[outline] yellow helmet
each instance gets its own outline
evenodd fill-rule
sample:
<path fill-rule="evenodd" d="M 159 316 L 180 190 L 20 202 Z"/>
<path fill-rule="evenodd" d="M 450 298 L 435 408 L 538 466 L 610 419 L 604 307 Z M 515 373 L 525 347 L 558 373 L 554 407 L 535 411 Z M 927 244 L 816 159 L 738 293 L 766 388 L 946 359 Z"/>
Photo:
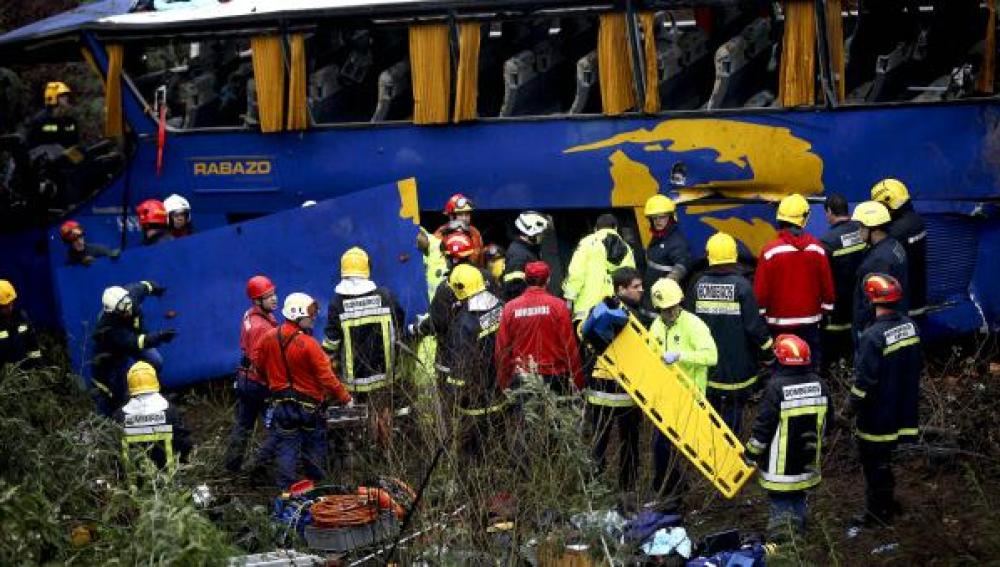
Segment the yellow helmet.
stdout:
<path fill-rule="evenodd" d="M 663 195 L 658 194 L 651 197 L 646 201 L 644 209 L 644 215 L 648 217 L 664 215 L 668 214 L 673 215 L 676 211 L 676 205 L 672 199 Z"/>
<path fill-rule="evenodd" d="M 892 178 L 886 178 L 875 184 L 871 189 L 871 200 L 882 203 L 893 210 L 898 209 L 907 202 L 910 198 L 907 187 L 899 180 Z"/>
<path fill-rule="evenodd" d="M 485 284 L 482 274 L 478 268 L 468 264 L 461 264 L 454 267 L 449 277 L 449 284 L 458 300 L 464 300 L 486 289 Z"/>
<path fill-rule="evenodd" d="M 684 294 L 677 282 L 668 278 L 661 278 L 653 284 L 651 291 L 652 305 L 658 309 L 664 309 L 672 307 L 679 304 L 683 300 Z"/>
<path fill-rule="evenodd" d="M 8 280 L 0 280 L 0 306 L 6 306 L 12 304 L 17 297 L 16 289 L 14 287 Z"/>
<path fill-rule="evenodd" d="M 777 213 L 777 220 L 787 222 L 800 227 L 804 226 L 809 213 L 809 205 L 806 199 L 801 195 L 796 193 L 785 197 L 780 201 Z"/>
<path fill-rule="evenodd" d="M 55 106 L 58 102 L 58 97 L 64 94 L 69 94 L 73 91 L 66 84 L 62 82 L 55 81 L 47 83 L 44 93 L 44 102 L 46 106 Z"/>
<path fill-rule="evenodd" d="M 500 257 L 489 261 L 488 266 L 491 276 L 495 279 L 499 281 L 501 278 L 505 270 L 505 257 Z"/>
<path fill-rule="evenodd" d="M 738 255 L 736 242 L 734 238 L 728 234 L 723 232 L 718 232 L 709 238 L 706 244 L 706 249 L 709 265 L 728 264 L 737 262 Z"/>
<path fill-rule="evenodd" d="M 891 217 L 889 212 L 885 205 L 880 202 L 874 201 L 867 201 L 856 205 L 851 219 L 860 222 L 863 226 L 871 228 L 883 226 L 891 222 Z"/>
<path fill-rule="evenodd" d="M 370 269 L 369 258 L 366 252 L 362 249 L 358 247 L 353 247 L 345 252 L 342 256 L 341 261 L 341 278 L 356 277 L 368 279 L 370 276 Z"/>
<path fill-rule="evenodd" d="M 140 361 L 133 364 L 130 368 L 127 374 L 127 379 L 129 395 L 134 395 L 159 392 L 160 388 L 156 371 L 153 366 L 144 361 Z"/>

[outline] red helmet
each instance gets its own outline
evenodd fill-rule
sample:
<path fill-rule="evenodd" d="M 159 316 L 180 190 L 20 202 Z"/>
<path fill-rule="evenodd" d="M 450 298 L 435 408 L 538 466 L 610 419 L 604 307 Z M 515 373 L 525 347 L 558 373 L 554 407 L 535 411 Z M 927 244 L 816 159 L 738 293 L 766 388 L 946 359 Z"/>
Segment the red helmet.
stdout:
<path fill-rule="evenodd" d="M 526 264 L 524 271 L 526 280 L 529 284 L 536 285 L 541 285 L 548 281 L 550 274 L 550 269 L 547 263 L 543 261 L 533 261 Z"/>
<path fill-rule="evenodd" d="M 167 216 L 166 209 L 162 201 L 155 199 L 149 199 L 139 204 L 136 209 L 140 226 L 143 227 L 154 225 L 167 226 Z"/>
<path fill-rule="evenodd" d="M 774 350 L 775 356 L 779 364 L 786 366 L 806 366 L 811 364 L 811 352 L 808 343 L 796 335 L 790 334 L 782 334 L 775 339 Z"/>
<path fill-rule="evenodd" d="M 473 255 L 475 250 L 471 238 L 463 233 L 457 232 L 448 236 L 444 242 L 443 249 L 445 255 L 453 259 L 459 259 L 468 258 Z"/>
<path fill-rule="evenodd" d="M 63 242 L 70 243 L 83 236 L 84 231 L 81 225 L 76 221 L 72 220 L 68 220 L 61 225 L 60 230 L 60 235 Z"/>
<path fill-rule="evenodd" d="M 903 291 L 900 284 L 897 279 L 887 274 L 873 273 L 866 276 L 864 282 L 864 292 L 871 304 L 891 304 L 900 301 L 903 297 Z"/>
<path fill-rule="evenodd" d="M 455 193 L 447 202 L 444 209 L 444 213 L 449 216 L 458 213 L 472 212 L 474 208 L 471 200 L 460 193 Z"/>
<path fill-rule="evenodd" d="M 257 275 L 249 279 L 246 286 L 246 293 L 251 300 L 259 299 L 266 296 L 275 291 L 275 286 L 271 280 L 265 276 L 261 275 Z"/>

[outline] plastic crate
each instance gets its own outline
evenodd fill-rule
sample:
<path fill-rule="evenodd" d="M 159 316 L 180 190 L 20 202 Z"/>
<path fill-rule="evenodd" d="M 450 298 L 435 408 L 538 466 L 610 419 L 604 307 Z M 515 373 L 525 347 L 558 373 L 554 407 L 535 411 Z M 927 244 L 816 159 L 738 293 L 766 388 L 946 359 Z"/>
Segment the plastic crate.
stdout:
<path fill-rule="evenodd" d="M 395 516 L 391 513 L 385 513 L 376 521 L 363 526 L 340 528 L 322 528 L 311 525 L 307 526 L 304 533 L 307 544 L 312 549 L 334 552 L 349 552 L 387 541 L 397 536 L 400 531 L 400 526 Z"/>

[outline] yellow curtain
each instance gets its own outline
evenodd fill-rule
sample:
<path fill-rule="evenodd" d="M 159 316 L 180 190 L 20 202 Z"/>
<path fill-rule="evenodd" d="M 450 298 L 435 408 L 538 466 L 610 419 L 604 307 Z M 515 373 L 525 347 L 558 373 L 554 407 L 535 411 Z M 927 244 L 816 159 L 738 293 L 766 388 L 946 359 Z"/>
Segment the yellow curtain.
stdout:
<path fill-rule="evenodd" d="M 451 82 L 449 26 L 444 24 L 428 24 L 426 25 L 414 25 L 409 28 L 409 41 L 412 87 L 414 102 L 414 124 L 439 124 L 448 122 Z"/>
<path fill-rule="evenodd" d="M 779 99 L 783 107 L 790 107 L 813 104 L 815 99 L 815 46 L 816 42 L 814 0 L 786 0 L 784 4 L 785 22 L 779 84 Z"/>
<path fill-rule="evenodd" d="M 845 98 L 845 50 L 842 15 L 842 0 L 827 0 L 826 11 L 827 34 L 831 64 L 835 82 L 834 89 L 838 102 L 843 102 Z"/>
<path fill-rule="evenodd" d="M 989 14 L 984 45 L 984 54 L 980 71 L 977 79 L 976 90 L 981 93 L 992 94 L 994 91 L 995 71 L 996 33 L 996 20 L 997 0 L 989 0 L 988 5 Z"/>
<path fill-rule="evenodd" d="M 294 34 L 289 37 L 290 49 L 290 69 L 289 76 L 287 130 L 305 130 L 308 126 L 307 84 L 306 71 L 306 58 L 304 38 L 303 34 Z"/>
<path fill-rule="evenodd" d="M 123 116 L 121 86 L 121 82 L 124 53 L 124 47 L 120 44 L 107 44 L 106 49 L 108 60 L 108 70 L 106 78 L 105 97 L 105 117 L 104 136 L 110 138 L 121 137 L 124 131 L 123 126 Z"/>
<path fill-rule="evenodd" d="M 282 131 L 284 124 L 285 70 L 283 60 L 281 41 L 280 36 L 256 36 L 251 39 L 252 57 L 261 131 L 266 133 Z"/>
<path fill-rule="evenodd" d="M 636 99 L 625 15 L 621 13 L 601 14 L 598 41 L 598 55 L 599 77 L 603 114 L 611 116 L 618 115 L 636 106 Z"/>
<path fill-rule="evenodd" d="M 654 12 L 642 12 L 640 16 L 640 21 L 643 32 L 643 46 L 645 67 L 644 71 L 645 77 L 644 112 L 653 114 L 659 112 L 661 108 L 659 95 L 655 16 Z"/>
<path fill-rule="evenodd" d="M 476 119 L 477 109 L 480 46 L 481 32 L 479 23 L 463 23 L 458 26 L 459 52 L 459 60 L 457 69 L 455 102 L 452 121 L 457 122 Z"/>

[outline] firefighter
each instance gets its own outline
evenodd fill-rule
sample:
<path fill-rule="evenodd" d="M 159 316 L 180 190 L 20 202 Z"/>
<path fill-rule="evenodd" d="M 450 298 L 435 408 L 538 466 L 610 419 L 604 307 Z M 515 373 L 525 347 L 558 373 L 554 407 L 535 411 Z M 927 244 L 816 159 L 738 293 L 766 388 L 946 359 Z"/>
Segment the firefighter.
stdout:
<path fill-rule="evenodd" d="M 564 302 L 546 290 L 551 271 L 545 262 L 535 261 L 527 264 L 524 269 L 527 288 L 521 295 L 505 305 L 498 333 L 496 351 L 499 383 L 502 389 L 517 382 L 516 377 L 522 375 L 539 375 L 555 393 L 562 395 L 570 392 L 569 383 L 573 383 L 579 391 L 583 389 L 584 383 L 578 344 L 574 335 L 571 315 Z"/>
<path fill-rule="evenodd" d="M 95 346 L 93 364 L 93 395 L 98 412 L 109 418 L 124 404 L 127 393 L 126 372 L 130 361 L 141 360 L 149 363 L 158 371 L 164 362 L 157 347 L 173 340 L 177 333 L 173 328 L 149 333 L 145 328 L 140 305 L 149 294 L 160 298 L 167 290 L 151 281 L 143 281 L 122 286 L 107 287 L 102 294 L 102 312 L 93 335 Z"/>
<path fill-rule="evenodd" d="M 275 436 L 274 446 L 278 463 L 276 476 L 279 487 L 284 491 L 299 479 L 297 470 L 299 462 L 303 461 L 305 476 L 314 482 L 323 480 L 327 449 L 326 405 L 331 400 L 340 404 L 353 405 L 352 397 L 334 373 L 328 359 L 318 341 L 312 337 L 318 306 L 311 296 L 303 293 L 292 293 L 286 297 L 282 310 L 285 321 L 278 327 L 267 332 L 256 344 L 251 363 L 266 377 L 271 393 L 273 408 L 272 432 Z"/>
<path fill-rule="evenodd" d="M 194 230 L 191 220 L 191 207 L 187 199 L 177 194 L 172 194 L 163 201 L 171 236 L 175 238 L 179 238 L 193 234 Z"/>
<path fill-rule="evenodd" d="M 508 247 L 502 281 L 502 295 L 505 301 L 509 301 L 519 296 L 529 285 L 526 281 L 524 270 L 528 263 L 540 260 L 540 245 L 546 231 L 550 227 L 548 218 L 534 211 L 526 211 L 519 214 L 515 222 L 515 227 L 518 234 Z"/>
<path fill-rule="evenodd" d="M 143 245 L 147 246 L 163 242 L 171 241 L 175 238 L 168 229 L 168 217 L 164 203 L 155 199 L 149 199 L 139 204 L 136 209 L 139 223 L 143 238 Z"/>
<path fill-rule="evenodd" d="M 760 253 L 754 281 L 754 290 L 761 312 L 765 317 L 773 336 L 780 334 L 796 334 L 810 345 L 812 363 L 818 367 L 821 363 L 819 324 L 825 313 L 831 312 L 834 307 L 835 293 L 831 270 L 822 244 L 804 229 L 809 213 L 809 204 L 800 194 L 793 194 L 782 199 L 777 210 L 778 237 L 763 247 Z"/>
<path fill-rule="evenodd" d="M 894 495 L 894 481 L 891 459 L 893 450 L 898 442 L 916 440 L 918 433 L 919 382 L 923 367 L 919 329 L 912 319 L 905 316 L 903 287 L 897 279 L 885 273 L 874 273 L 864 277 L 864 292 L 868 302 L 875 307 L 875 319 L 859 337 L 854 363 L 855 377 L 850 392 L 850 411 L 855 414 L 855 434 L 866 487 L 866 510 L 854 519 L 851 527 L 858 528 L 891 524 L 898 507 Z"/>
<path fill-rule="evenodd" d="M 15 287 L 7 280 L 0 280 L 0 372 L 9 364 L 20 364 L 24 368 L 30 368 L 36 366 L 41 362 L 42 354 L 34 328 L 24 311 L 15 308 L 15 302 L 17 295 Z"/>
<path fill-rule="evenodd" d="M 482 266 L 483 239 L 478 229 L 471 223 L 474 206 L 471 200 L 460 193 L 456 193 L 450 197 L 445 206 L 443 211 L 450 221 L 458 224 L 469 234 L 474 250 L 471 259 L 472 263 L 478 266 Z M 449 222 L 437 229 L 434 234 L 443 240 L 446 236 Z"/>
<path fill-rule="evenodd" d="M 603 298 L 615 296 L 615 291 L 612 281 L 612 274 L 618 269 L 624 267 L 635 267 L 635 261 L 632 249 L 618 233 L 618 221 L 613 214 L 604 214 L 597 218 L 594 232 L 581 239 L 574 252 L 568 268 L 567 276 L 563 283 L 563 294 L 573 312 L 574 320 L 583 320 Z"/>
<path fill-rule="evenodd" d="M 47 83 L 44 93 L 44 100 L 45 108 L 32 119 L 28 130 L 27 145 L 28 149 L 47 144 L 55 144 L 67 149 L 80 144 L 79 128 L 73 114 L 71 99 L 72 91 L 64 82 L 55 81 Z"/>
<path fill-rule="evenodd" d="M 760 467 L 759 483 L 767 492 L 771 503 L 768 532 L 772 540 L 782 536 L 789 525 L 800 534 L 806 529 L 806 491 L 818 485 L 821 480 L 821 441 L 825 431 L 825 420 L 832 408 L 826 385 L 813 369 L 808 343 L 795 335 L 783 334 L 774 340 L 774 353 L 777 363 L 776 370 L 766 385 L 746 448 L 747 456 Z"/>
<path fill-rule="evenodd" d="M 905 313 L 908 308 L 907 287 L 909 273 L 905 248 L 888 233 L 888 226 L 891 221 L 889 210 L 879 202 L 869 201 L 856 205 L 852 218 L 861 224 L 861 235 L 868 247 L 867 251 L 855 275 L 853 334 L 855 341 L 875 317 L 872 305 L 868 302 L 864 287 L 865 276 L 872 273 L 885 273 L 894 277 L 900 284 L 903 290 L 903 296 L 899 302 L 899 306 Z"/>
<path fill-rule="evenodd" d="M 646 251 L 645 260 L 646 264 L 644 282 L 645 289 L 651 289 L 654 283 L 665 276 L 682 283 L 691 266 L 691 254 L 687 241 L 679 229 L 676 213 L 676 203 L 666 196 L 657 194 L 649 198 L 645 204 L 644 213 L 649 222 L 652 237 Z M 648 294 L 643 302 L 648 309 L 651 305 Z"/>
<path fill-rule="evenodd" d="M 709 267 L 695 284 L 694 312 L 709 328 L 718 350 L 724 354 L 709 372 L 707 384 L 707 399 L 720 414 L 727 425 L 739 436 L 741 430 L 743 410 L 746 399 L 752 394 L 758 379 L 760 361 L 770 361 L 772 341 L 768 328 L 760 315 L 751 284 L 742 274 L 737 263 L 737 244 L 730 235 L 720 232 L 707 239 L 706 250 Z"/>
<path fill-rule="evenodd" d="M 235 387 L 237 398 L 234 423 L 224 461 L 225 468 L 232 473 L 240 471 L 248 444 L 259 417 L 264 417 L 270 392 L 265 379 L 251 363 L 251 356 L 258 341 L 269 331 L 278 327 L 278 321 L 274 314 L 278 303 L 275 285 L 270 279 L 262 275 L 250 277 L 246 286 L 246 293 L 252 305 L 243 315 L 240 331 L 240 345 L 241 357 Z M 257 464 L 269 460 L 273 442 L 270 437 L 255 460 Z"/>
<path fill-rule="evenodd" d="M 88 266 L 100 257 L 108 257 L 116 261 L 120 256 L 120 250 L 109 248 L 99 244 L 90 243 L 86 241 L 84 229 L 77 221 L 67 220 L 60 227 L 60 237 L 67 248 L 67 264 Z"/>
<path fill-rule="evenodd" d="M 175 470 L 177 461 L 186 462 L 192 447 L 188 430 L 184 426 L 177 411 L 161 393 L 156 368 L 146 362 L 140 360 L 130 367 L 127 374 L 127 382 L 129 399 L 125 405 L 115 413 L 115 420 L 123 426 L 122 448 L 126 466 L 130 471 L 135 466 L 130 456 L 135 448 L 141 448 L 158 468 Z"/>
<path fill-rule="evenodd" d="M 506 252 L 503 247 L 495 243 L 489 243 L 484 249 L 483 256 L 485 265 L 485 269 L 495 289 L 501 289 L 503 276 L 506 266 Z"/>
<path fill-rule="evenodd" d="M 834 281 L 835 293 L 834 310 L 828 314 L 822 328 L 823 350 L 829 362 L 851 356 L 853 349 L 853 343 L 851 336 L 854 290 L 856 283 L 856 272 L 864 257 L 867 245 L 861 233 L 861 224 L 850 218 L 847 200 L 843 195 L 835 194 L 827 197 L 824 207 L 826 218 L 831 228 L 821 239 L 829 260 Z"/>
<path fill-rule="evenodd" d="M 650 327 L 650 332 L 662 351 L 662 360 L 667 366 L 675 365 L 704 394 L 706 388 L 709 369 L 718 363 L 718 353 L 710 329 L 698 316 L 682 308 L 683 292 L 675 280 L 668 278 L 660 278 L 650 291 L 653 307 L 660 313 Z M 653 492 L 665 499 L 665 508 L 680 512 L 686 483 L 679 465 L 680 458 L 676 455 L 670 440 L 659 431 L 655 429 L 653 445 L 654 459 Z"/>
<path fill-rule="evenodd" d="M 926 311 L 927 295 L 927 232 L 922 218 L 914 209 L 907 187 L 897 179 L 887 178 L 875 184 L 871 190 L 871 200 L 883 203 L 889 210 L 892 219 L 887 232 L 902 245 L 906 253 L 907 263 L 907 280 L 904 287 L 910 317 L 922 315 Z"/>
<path fill-rule="evenodd" d="M 447 277 L 448 268 L 446 256 L 443 250 L 443 239 L 426 231 L 423 227 L 420 227 L 416 238 L 418 250 L 421 252 L 425 268 L 425 278 L 427 283 L 428 299 L 431 300 L 439 286 Z"/>

